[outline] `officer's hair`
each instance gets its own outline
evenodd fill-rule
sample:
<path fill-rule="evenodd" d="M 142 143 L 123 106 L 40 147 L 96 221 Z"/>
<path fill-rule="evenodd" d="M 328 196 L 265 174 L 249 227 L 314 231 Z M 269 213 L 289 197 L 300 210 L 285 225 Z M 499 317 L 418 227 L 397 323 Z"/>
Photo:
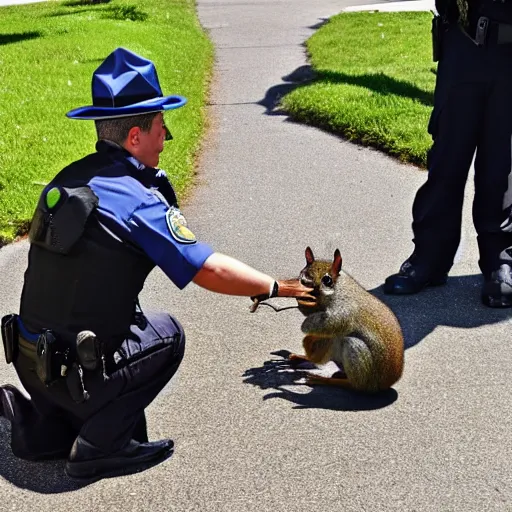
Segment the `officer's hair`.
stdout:
<path fill-rule="evenodd" d="M 102 139 L 109 140 L 121 145 L 125 142 L 128 136 L 130 129 L 134 127 L 138 127 L 144 132 L 149 132 L 151 128 L 153 120 L 159 112 L 153 113 L 109 119 L 99 120 L 95 120 L 95 123 L 98 139 Z"/>

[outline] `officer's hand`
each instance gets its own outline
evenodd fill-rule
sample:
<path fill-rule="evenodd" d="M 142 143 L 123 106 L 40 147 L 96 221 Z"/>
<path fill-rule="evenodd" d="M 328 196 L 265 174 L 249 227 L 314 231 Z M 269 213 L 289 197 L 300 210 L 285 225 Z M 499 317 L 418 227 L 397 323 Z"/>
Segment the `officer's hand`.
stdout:
<path fill-rule="evenodd" d="M 306 287 L 297 279 L 290 280 L 280 280 L 274 282 L 272 293 L 251 297 L 253 304 L 250 309 L 251 312 L 255 312 L 258 307 L 259 303 L 273 297 L 290 297 L 300 299 L 304 301 L 304 305 L 309 305 L 314 306 L 316 303 L 316 298 L 311 293 L 314 289 Z"/>
<path fill-rule="evenodd" d="M 283 280 L 275 281 L 271 293 L 250 297 L 254 304 L 250 311 L 255 311 L 259 303 L 270 298 L 279 297 L 285 297 L 300 298 L 311 303 L 313 306 L 316 302 L 316 298 L 311 293 L 314 289 L 306 287 L 297 279 L 290 280 Z"/>
<path fill-rule="evenodd" d="M 315 302 L 316 300 L 315 296 L 311 294 L 313 288 L 306 287 L 301 283 L 299 279 L 293 279 L 289 280 L 278 280 L 278 297 L 292 297 L 299 298 Z"/>

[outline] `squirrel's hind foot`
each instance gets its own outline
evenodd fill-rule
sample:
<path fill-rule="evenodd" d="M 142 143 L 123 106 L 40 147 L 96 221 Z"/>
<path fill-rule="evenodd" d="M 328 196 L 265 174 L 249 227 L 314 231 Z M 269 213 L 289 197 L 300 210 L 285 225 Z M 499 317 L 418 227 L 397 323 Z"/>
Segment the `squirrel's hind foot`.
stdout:
<path fill-rule="evenodd" d="M 288 355 L 288 359 L 293 362 L 299 363 L 304 362 L 310 362 L 310 360 L 304 355 L 302 355 L 291 353 Z"/>
<path fill-rule="evenodd" d="M 340 387 L 345 389 L 354 390 L 351 384 L 347 378 L 335 377 L 328 377 L 317 375 L 310 374 L 306 378 L 306 384 L 311 385 L 326 385 Z M 336 372 L 335 376 L 336 375 L 342 372 Z"/>

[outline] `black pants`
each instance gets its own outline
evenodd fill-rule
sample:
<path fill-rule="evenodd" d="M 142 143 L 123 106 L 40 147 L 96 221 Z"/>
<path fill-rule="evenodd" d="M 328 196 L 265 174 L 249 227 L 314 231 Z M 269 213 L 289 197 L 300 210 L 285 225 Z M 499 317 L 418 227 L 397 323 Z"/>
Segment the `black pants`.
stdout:
<path fill-rule="evenodd" d="M 104 380 L 100 372 L 84 372 L 84 384 L 91 397 L 86 402 L 79 404 L 73 401 L 68 391 L 65 379 L 61 379 L 47 388 L 37 377 L 33 362 L 20 354 L 15 366 L 22 384 L 31 396 L 31 400 L 19 399 L 16 404 L 19 421 L 13 422 L 11 446 L 14 454 L 20 458 L 37 459 L 53 455 L 64 456 L 69 452 L 77 434 L 106 452 L 113 452 L 123 447 L 133 438 L 140 442 L 147 441 L 147 437 L 144 410 L 170 380 L 177 370 L 183 358 L 185 345 L 185 336 L 181 325 L 168 314 L 159 313 L 146 315 L 146 325 L 132 325 L 130 336 L 110 359 L 108 380 Z"/>
<path fill-rule="evenodd" d="M 438 67 L 434 106 L 429 126 L 433 139 L 433 145 L 428 156 L 428 179 L 418 191 L 413 206 L 413 226 L 415 249 L 418 263 L 432 271 L 447 272 L 451 267 L 460 241 L 464 190 L 472 160 L 476 149 L 475 170 L 475 194 L 473 204 L 473 222 L 477 232 L 480 257 L 479 263 L 481 271 L 486 276 L 499 266 L 499 255 L 502 250 L 512 245 L 512 235 L 500 232 L 500 225 L 505 219 L 512 203 L 511 159 L 512 113 L 512 44 L 499 45 L 496 41 L 497 30 L 491 27 L 488 44 L 479 48 L 455 25 L 447 32 L 442 49 L 443 55 Z"/>

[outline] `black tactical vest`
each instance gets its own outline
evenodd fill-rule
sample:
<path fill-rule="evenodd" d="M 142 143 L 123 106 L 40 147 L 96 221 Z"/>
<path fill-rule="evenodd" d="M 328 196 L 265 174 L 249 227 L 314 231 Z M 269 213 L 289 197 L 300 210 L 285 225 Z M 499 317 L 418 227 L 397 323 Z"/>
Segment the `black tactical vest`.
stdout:
<path fill-rule="evenodd" d="M 129 175 L 148 186 L 157 171 L 149 168 L 139 170 L 127 160 L 128 153 L 100 142 L 97 146 L 98 152 L 70 165 L 58 174 L 42 195 L 33 218 L 29 235 L 31 244 L 21 300 L 20 315 L 25 327 L 33 332 L 50 329 L 73 346 L 77 333 L 83 330 L 92 330 L 107 346 L 108 351 L 114 351 L 127 335 L 134 318 L 136 300 L 154 264 L 139 248 L 114 238 L 100 225 L 96 208 L 98 200 L 87 184 L 93 176 L 116 176 Z M 57 191 L 56 204 L 49 208 L 47 191 L 53 188 Z M 175 196 L 162 188 L 161 192 L 171 204 L 176 202 Z"/>

